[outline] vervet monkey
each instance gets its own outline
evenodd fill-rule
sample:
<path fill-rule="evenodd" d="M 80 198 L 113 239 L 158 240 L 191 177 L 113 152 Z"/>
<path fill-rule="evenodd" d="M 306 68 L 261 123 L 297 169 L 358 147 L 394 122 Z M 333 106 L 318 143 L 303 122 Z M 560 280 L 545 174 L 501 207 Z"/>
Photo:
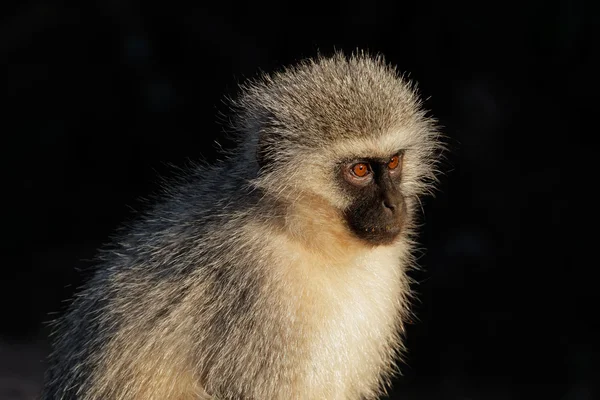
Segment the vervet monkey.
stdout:
<path fill-rule="evenodd" d="M 440 139 L 434 122 L 425 112 L 412 85 L 381 58 L 359 53 L 347 57 L 339 53 L 331 57 L 321 56 L 242 85 L 240 97 L 231 103 L 235 116 L 231 129 L 238 146 L 213 166 L 199 165 L 166 189 L 163 198 L 103 254 L 97 273 L 75 298 L 66 316 L 58 321 L 43 399 L 104 399 L 374 399 L 386 390 L 402 345 L 403 323 L 409 312 L 410 289 L 406 271 L 411 267 L 419 196 L 426 194 L 433 185 Z"/>

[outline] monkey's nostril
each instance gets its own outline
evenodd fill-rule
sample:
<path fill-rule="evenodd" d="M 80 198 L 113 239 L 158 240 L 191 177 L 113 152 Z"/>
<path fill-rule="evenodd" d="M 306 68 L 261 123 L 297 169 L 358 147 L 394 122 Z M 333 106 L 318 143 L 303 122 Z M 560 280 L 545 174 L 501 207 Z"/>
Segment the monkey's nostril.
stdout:
<path fill-rule="evenodd" d="M 387 200 L 383 200 L 383 204 L 385 208 L 392 212 L 394 212 L 396 208 L 396 205 L 392 202 L 386 199 Z"/>

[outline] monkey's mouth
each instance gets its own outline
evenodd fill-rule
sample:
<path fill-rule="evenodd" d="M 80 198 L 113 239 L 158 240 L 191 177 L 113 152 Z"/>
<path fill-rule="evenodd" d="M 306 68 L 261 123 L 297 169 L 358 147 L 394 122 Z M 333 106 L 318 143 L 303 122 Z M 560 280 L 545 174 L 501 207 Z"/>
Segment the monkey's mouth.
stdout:
<path fill-rule="evenodd" d="M 388 224 L 390 225 L 372 226 L 365 227 L 358 229 L 353 229 L 356 235 L 361 239 L 371 244 L 379 245 L 392 243 L 398 237 L 402 230 L 401 224 Z"/>
<path fill-rule="evenodd" d="M 383 226 L 379 226 L 363 228 L 365 232 L 383 234 L 396 234 L 400 232 L 400 226 L 398 225 L 387 225 Z"/>

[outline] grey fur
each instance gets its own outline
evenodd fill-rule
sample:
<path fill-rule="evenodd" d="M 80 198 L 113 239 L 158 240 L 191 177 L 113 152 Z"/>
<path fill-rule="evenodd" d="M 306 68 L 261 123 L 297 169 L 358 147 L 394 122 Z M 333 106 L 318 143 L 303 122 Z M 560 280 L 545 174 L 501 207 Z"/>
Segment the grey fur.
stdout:
<path fill-rule="evenodd" d="M 439 140 L 433 122 L 425 116 L 413 87 L 380 59 L 361 54 L 348 57 L 338 54 L 330 58 L 320 57 L 243 85 L 239 99 L 232 104 L 237 116 L 231 127 L 239 146 L 214 166 L 199 165 L 165 188 L 165 195 L 102 255 L 102 261 L 95 275 L 75 298 L 67 314 L 57 324 L 43 399 L 217 398 L 222 399 L 373 398 L 384 391 L 401 347 L 402 322 L 408 312 L 408 280 L 404 272 L 413 263 L 410 255 L 418 197 L 428 191 L 433 182 Z M 406 176 L 401 186 L 408 203 L 407 225 L 393 252 L 355 245 L 336 254 L 335 231 L 315 245 L 300 216 L 290 223 L 310 198 L 318 198 L 315 221 L 324 227 L 342 222 L 319 216 L 319 210 L 339 210 L 349 201 L 332 180 L 329 168 L 339 161 L 335 146 L 347 140 L 376 140 L 392 132 L 409 145 Z M 322 289 L 317 281 L 292 279 L 294 272 L 285 272 L 290 264 L 323 270 L 323 274 L 344 276 L 335 259 L 346 260 L 346 252 L 353 254 L 347 271 L 386 267 L 397 280 L 386 297 L 356 300 L 356 312 L 389 309 L 374 320 L 379 326 L 357 325 L 354 333 L 353 314 L 343 317 L 345 288 L 335 286 L 343 279 L 333 278 L 330 285 Z M 363 355 L 357 348 L 363 346 L 331 347 L 370 337 L 380 338 L 373 344 L 365 342 Z M 345 364 L 353 371 L 338 370 L 327 372 Z M 381 284 L 372 270 L 373 288 Z M 364 150 L 352 149 L 352 157 Z M 312 256 L 308 266 L 301 261 Z"/>

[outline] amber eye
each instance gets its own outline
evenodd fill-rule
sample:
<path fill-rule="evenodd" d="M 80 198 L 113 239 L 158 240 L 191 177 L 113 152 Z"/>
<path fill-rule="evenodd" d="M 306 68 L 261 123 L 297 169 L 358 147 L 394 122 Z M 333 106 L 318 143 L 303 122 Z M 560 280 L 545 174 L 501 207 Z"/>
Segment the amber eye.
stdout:
<path fill-rule="evenodd" d="M 365 177 L 369 172 L 369 168 L 367 164 L 363 163 L 357 163 L 359 164 L 355 164 L 352 168 L 352 172 L 358 177 Z"/>
<path fill-rule="evenodd" d="M 394 155 L 390 160 L 388 163 L 388 168 L 391 169 L 395 169 L 399 166 L 400 162 L 400 156 L 398 155 Z"/>

